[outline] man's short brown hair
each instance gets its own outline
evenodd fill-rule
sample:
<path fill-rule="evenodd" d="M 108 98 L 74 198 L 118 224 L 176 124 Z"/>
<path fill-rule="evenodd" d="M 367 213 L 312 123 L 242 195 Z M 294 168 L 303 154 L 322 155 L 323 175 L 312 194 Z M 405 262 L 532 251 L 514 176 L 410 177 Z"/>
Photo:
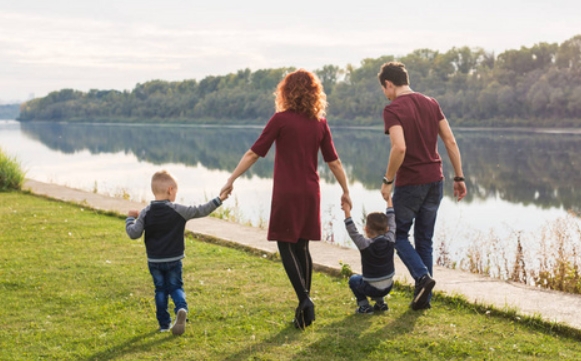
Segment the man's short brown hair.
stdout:
<path fill-rule="evenodd" d="M 385 87 L 385 80 L 392 82 L 396 86 L 400 86 L 409 85 L 409 76 L 404 64 L 400 62 L 388 62 L 383 64 L 379 73 L 378 74 L 379 81 L 382 87 Z"/>

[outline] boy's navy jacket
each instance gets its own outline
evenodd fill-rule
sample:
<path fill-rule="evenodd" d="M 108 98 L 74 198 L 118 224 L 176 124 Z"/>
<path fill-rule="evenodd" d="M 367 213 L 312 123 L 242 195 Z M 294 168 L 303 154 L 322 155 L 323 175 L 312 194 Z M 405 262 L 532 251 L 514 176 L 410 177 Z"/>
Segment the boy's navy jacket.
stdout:
<path fill-rule="evenodd" d="M 388 225 L 389 229 L 387 233 L 378 236 L 372 239 L 367 238 L 358 232 L 356 227 L 351 217 L 345 219 L 345 225 L 350 237 L 356 245 L 361 253 L 362 275 L 363 279 L 371 284 L 390 284 L 395 274 L 394 260 L 395 232 L 395 216 L 393 208 L 387 208 L 386 213 L 388 220 Z"/>
<path fill-rule="evenodd" d="M 191 219 L 204 217 L 208 215 L 223 203 L 217 196 L 216 198 L 205 204 L 197 206 L 187 206 L 170 202 L 169 200 L 153 201 L 141 211 L 137 219 L 129 216 L 126 220 L 126 232 L 131 239 L 138 239 L 145 231 L 145 243 L 148 260 L 150 262 L 169 262 L 176 261 L 185 257 L 184 235 L 186 222 Z"/>

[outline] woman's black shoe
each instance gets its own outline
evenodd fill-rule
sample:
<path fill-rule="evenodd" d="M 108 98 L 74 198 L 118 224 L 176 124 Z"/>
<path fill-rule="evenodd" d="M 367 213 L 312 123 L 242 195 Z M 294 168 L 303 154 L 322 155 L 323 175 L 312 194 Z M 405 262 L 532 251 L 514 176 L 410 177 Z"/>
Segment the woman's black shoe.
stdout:
<path fill-rule="evenodd" d="M 303 330 L 307 327 L 310 326 L 315 319 L 314 304 L 310 298 L 307 298 L 300 302 L 295 312 L 295 318 L 293 322 L 296 328 Z"/>

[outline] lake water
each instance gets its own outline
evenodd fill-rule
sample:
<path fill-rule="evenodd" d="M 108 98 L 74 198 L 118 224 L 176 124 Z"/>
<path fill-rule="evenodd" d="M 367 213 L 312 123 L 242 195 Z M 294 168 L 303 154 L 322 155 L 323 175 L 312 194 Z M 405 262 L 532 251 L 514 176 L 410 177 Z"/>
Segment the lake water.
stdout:
<path fill-rule="evenodd" d="M 480 246 L 480 256 L 495 257 L 499 251 L 506 260 L 512 260 L 518 240 L 522 243 L 531 263 L 537 263 L 550 255 L 542 254 L 554 241 L 547 230 L 560 221 L 572 226 L 573 252 L 577 255 L 579 218 L 581 199 L 581 132 L 568 130 L 521 131 L 456 129 L 455 134 L 461 150 L 469 194 L 463 201 L 455 202 L 452 198 L 452 169 L 444 149 L 440 146 L 446 176 L 445 195 L 437 220 L 435 242 L 436 256 L 445 256 L 451 263 L 462 264 Z M 242 155 L 254 142 L 263 127 L 257 126 L 207 126 L 112 124 L 22 123 L 14 121 L 0 121 L 0 147 L 8 154 L 17 158 L 27 173 L 28 178 L 145 202 L 152 200 L 149 184 L 151 175 L 158 169 L 167 169 L 179 179 L 178 202 L 196 204 L 215 197 Z M 380 128 L 332 128 L 336 148 L 347 171 L 354 205 L 353 214 L 359 226 L 365 212 L 380 211 L 386 208 L 379 191 L 389 152 L 389 141 Z M 240 218 L 257 226 L 265 226 L 269 218 L 274 147 L 265 159 L 260 159 L 250 171 L 236 182 L 233 196 L 226 203 Z M 345 246 L 352 246 L 343 226 L 343 217 L 339 202 L 341 190 L 322 161 L 320 166 L 324 236 L 326 241 Z"/>

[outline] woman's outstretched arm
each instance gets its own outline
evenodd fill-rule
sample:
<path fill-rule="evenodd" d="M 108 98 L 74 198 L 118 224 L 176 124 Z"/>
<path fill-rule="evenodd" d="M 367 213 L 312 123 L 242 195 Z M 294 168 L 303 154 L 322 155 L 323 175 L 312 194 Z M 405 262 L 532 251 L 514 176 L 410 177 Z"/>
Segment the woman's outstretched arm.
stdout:
<path fill-rule="evenodd" d="M 346 175 L 340 159 L 336 159 L 336 160 L 326 163 L 334 175 L 336 179 L 340 185 L 343 191 L 343 194 L 341 198 L 341 203 L 348 203 L 350 208 L 352 207 L 352 203 L 350 198 Z"/>
<path fill-rule="evenodd" d="M 233 184 L 236 179 L 245 172 L 259 159 L 259 155 L 250 149 L 241 157 L 239 163 L 230 176 L 220 192 L 221 195 L 224 191 L 225 192 L 231 193 L 233 189 Z"/>

